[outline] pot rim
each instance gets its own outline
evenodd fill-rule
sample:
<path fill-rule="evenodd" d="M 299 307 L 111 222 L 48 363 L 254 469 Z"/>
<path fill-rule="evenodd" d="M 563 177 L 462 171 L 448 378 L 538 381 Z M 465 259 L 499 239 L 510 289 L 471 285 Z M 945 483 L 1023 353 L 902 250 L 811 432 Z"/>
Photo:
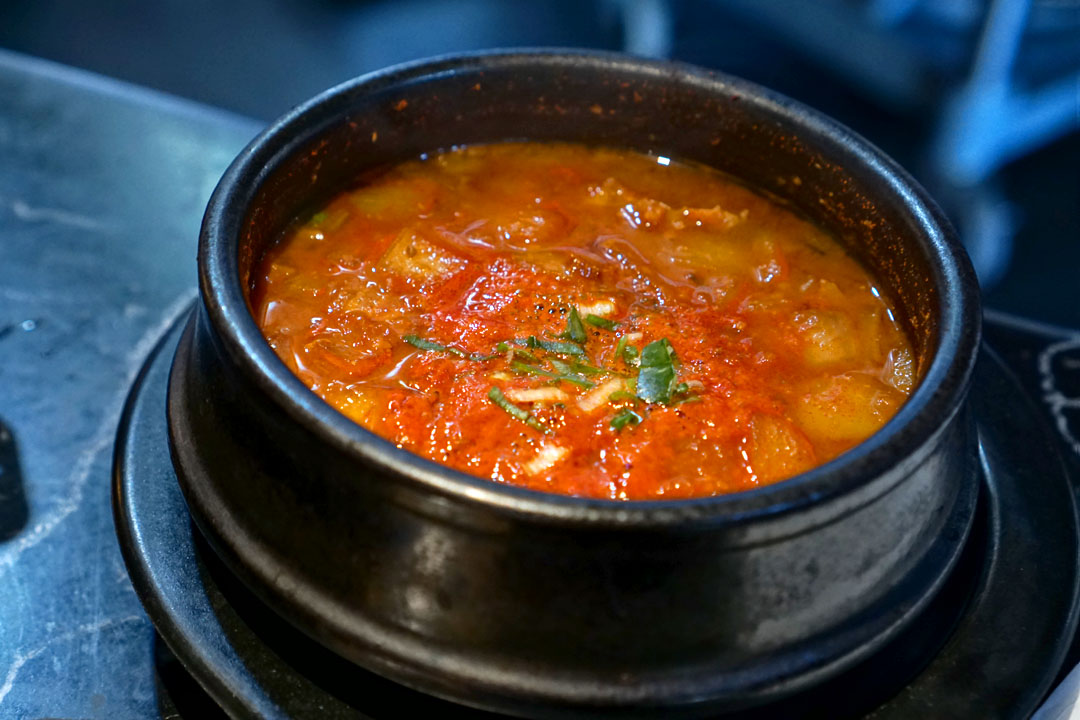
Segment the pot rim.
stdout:
<path fill-rule="evenodd" d="M 439 56 L 393 66 L 346 81 L 297 106 L 259 133 L 228 167 L 210 199 L 201 228 L 198 256 L 200 295 L 219 345 L 256 386 L 303 428 L 365 465 L 381 470 L 387 480 L 410 482 L 444 497 L 530 519 L 605 527 L 671 527 L 683 524 L 736 525 L 802 510 L 857 490 L 922 453 L 961 406 L 970 383 L 980 341 L 981 319 L 978 285 L 970 261 L 945 216 L 921 186 L 908 173 L 868 141 L 824 114 L 749 81 L 684 63 L 646 59 L 605 51 L 524 48 L 491 50 Z M 689 83 L 714 96 L 732 96 L 820 141 L 846 156 L 842 164 L 861 163 L 885 182 L 879 193 L 895 195 L 915 220 L 929 254 L 940 314 L 933 359 L 915 390 L 894 417 L 870 437 L 831 461 L 783 481 L 735 493 L 688 499 L 628 501 L 567 496 L 498 483 L 454 470 L 404 450 L 357 424 L 317 396 L 279 360 L 253 320 L 239 275 L 239 242 L 249 203 L 272 172 L 299 148 L 346 118 L 355 98 L 370 92 L 407 87 L 458 72 L 522 67 L 573 68 L 585 65 L 594 70 L 609 69 Z"/>

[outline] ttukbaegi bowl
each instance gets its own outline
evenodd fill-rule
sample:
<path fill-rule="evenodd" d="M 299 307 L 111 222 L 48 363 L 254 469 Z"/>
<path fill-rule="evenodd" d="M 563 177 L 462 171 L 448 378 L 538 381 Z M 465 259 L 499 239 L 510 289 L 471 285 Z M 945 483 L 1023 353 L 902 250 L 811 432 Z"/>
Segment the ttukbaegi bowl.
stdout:
<path fill-rule="evenodd" d="M 964 405 L 981 332 L 978 290 L 968 260 L 939 209 L 907 174 L 863 139 L 817 112 L 742 80 L 684 65 L 596 53 L 529 51 L 465 55 L 396 67 L 346 83 L 291 111 L 256 138 L 231 165 L 213 194 L 203 222 L 198 257 L 201 300 L 174 359 L 167 400 L 172 458 L 194 520 L 226 564 L 278 613 L 339 654 L 389 679 L 466 704 L 529 716 L 615 711 L 695 715 L 764 703 L 818 682 L 863 659 L 912 621 L 947 577 L 968 531 L 977 493 L 973 423 Z M 366 170 L 455 145 L 513 139 L 572 141 L 646 151 L 713 166 L 777 197 L 832 233 L 877 275 L 905 320 L 923 369 L 918 387 L 896 416 L 871 438 L 831 462 L 783 482 L 746 492 L 692 500 L 619 502 L 552 495 L 493 483 L 418 458 L 352 423 L 304 386 L 275 355 L 252 318 L 245 295 L 253 265 L 290 223 L 326 202 Z"/>

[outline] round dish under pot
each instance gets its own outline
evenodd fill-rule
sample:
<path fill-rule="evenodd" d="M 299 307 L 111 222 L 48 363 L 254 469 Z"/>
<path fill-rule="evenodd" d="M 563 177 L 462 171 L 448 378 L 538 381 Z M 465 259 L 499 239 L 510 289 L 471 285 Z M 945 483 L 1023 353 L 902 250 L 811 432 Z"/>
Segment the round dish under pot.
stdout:
<path fill-rule="evenodd" d="M 940 212 L 908 175 L 872 146 L 826 117 L 750 83 L 688 66 L 593 53 L 506 52 L 436 59 L 359 78 L 319 96 L 273 124 L 242 152 L 220 182 L 204 218 L 199 253 L 201 302 L 174 359 L 168 396 L 170 450 L 196 524 L 232 570 L 277 612 L 337 653 L 401 683 L 473 706 L 530 716 L 612 712 L 697 716 L 767 702 L 832 675 L 873 652 L 914 618 L 948 575 L 970 526 L 977 492 L 973 424 L 964 404 L 979 339 L 979 299 L 970 264 Z M 245 295 L 253 265 L 296 217 L 312 212 L 367 170 L 453 145 L 522 139 L 571 141 L 628 148 L 704 163 L 778 197 L 834 235 L 872 270 L 901 312 L 921 361 L 920 385 L 898 414 L 869 440 L 825 465 L 778 484 L 732 495 L 681 501 L 617 502 L 548 495 L 470 477 L 419 458 L 355 425 L 312 393 L 276 358 L 250 314 Z"/>

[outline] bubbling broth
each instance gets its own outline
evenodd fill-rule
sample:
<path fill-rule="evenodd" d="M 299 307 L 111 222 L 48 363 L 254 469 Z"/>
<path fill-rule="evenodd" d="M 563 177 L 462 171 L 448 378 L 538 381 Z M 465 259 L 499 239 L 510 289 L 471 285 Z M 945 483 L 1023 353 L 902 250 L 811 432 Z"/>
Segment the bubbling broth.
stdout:
<path fill-rule="evenodd" d="M 832 459 L 870 436 L 892 417 L 913 389 L 917 368 L 911 345 L 870 275 L 827 233 L 778 204 L 707 168 L 640 153 L 567 144 L 507 143 L 460 148 L 402 163 L 339 196 L 271 248 L 253 273 L 250 301 L 256 321 L 276 354 L 314 392 L 349 418 L 407 451 L 475 476 L 547 492 L 626 500 L 688 498 L 735 492 L 779 481 Z"/>

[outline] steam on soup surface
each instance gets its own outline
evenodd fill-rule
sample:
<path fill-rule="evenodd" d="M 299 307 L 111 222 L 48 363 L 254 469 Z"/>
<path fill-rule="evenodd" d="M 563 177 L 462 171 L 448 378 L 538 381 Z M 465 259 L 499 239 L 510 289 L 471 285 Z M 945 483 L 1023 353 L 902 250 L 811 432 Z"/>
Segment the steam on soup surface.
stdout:
<path fill-rule="evenodd" d="M 833 458 L 871 435 L 893 415 L 913 388 L 915 365 L 912 348 L 870 275 L 827 234 L 779 205 L 713 171 L 655 156 L 566 144 L 509 143 L 460 148 L 397 165 L 337 198 L 271 249 L 253 274 L 250 300 L 256 320 L 278 356 L 312 390 L 352 420 L 409 451 L 481 478 L 550 492 L 627 500 L 696 497 L 737 491 L 779 481 Z"/>

